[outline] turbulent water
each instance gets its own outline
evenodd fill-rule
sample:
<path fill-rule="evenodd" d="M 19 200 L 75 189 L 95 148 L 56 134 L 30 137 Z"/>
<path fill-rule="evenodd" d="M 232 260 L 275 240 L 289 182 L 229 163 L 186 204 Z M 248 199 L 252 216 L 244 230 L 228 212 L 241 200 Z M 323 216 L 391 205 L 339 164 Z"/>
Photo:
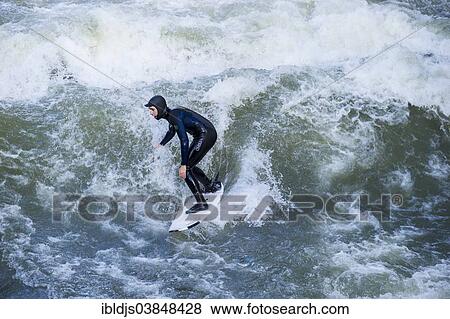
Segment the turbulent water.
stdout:
<path fill-rule="evenodd" d="M 1 1 L 0 10 L 0 297 L 68 298 L 73 297 L 272 298 L 312 297 L 389 298 L 450 298 L 449 220 L 450 174 L 450 8 L 447 0 L 374 1 L 346 0 L 250 1 L 245 0 L 111 1 Z M 104 223 L 88 223 L 74 213 L 64 213 L 62 222 L 51 222 L 52 194 L 63 192 L 90 194 L 155 194 L 188 195 L 188 189 L 177 176 L 180 155 L 177 141 L 155 151 L 151 145 L 159 141 L 168 127 L 150 118 L 141 104 L 153 94 L 164 94 L 171 106 L 180 105 L 191 108 L 209 117 L 218 130 L 218 143 L 200 165 L 212 175 L 218 167 L 225 180 L 225 191 L 230 194 L 247 194 L 245 211 L 250 213 L 263 197 L 270 194 L 282 209 L 288 207 L 291 193 L 324 195 L 367 193 L 375 200 L 383 193 L 402 194 L 403 206 L 393 209 L 389 223 L 370 215 L 368 221 L 350 220 L 339 222 L 329 219 L 316 224 L 305 218 L 294 222 L 280 221 L 207 223 L 186 234 L 167 234 L 169 223 L 146 218 L 138 204 L 136 222 L 125 222 L 126 207 L 121 203 L 119 217 Z M 127 87 L 120 86 L 36 33 L 37 31 Z M 371 60 L 372 56 L 425 25 L 418 32 Z M 366 61 L 368 63 L 331 86 L 327 86 Z"/>

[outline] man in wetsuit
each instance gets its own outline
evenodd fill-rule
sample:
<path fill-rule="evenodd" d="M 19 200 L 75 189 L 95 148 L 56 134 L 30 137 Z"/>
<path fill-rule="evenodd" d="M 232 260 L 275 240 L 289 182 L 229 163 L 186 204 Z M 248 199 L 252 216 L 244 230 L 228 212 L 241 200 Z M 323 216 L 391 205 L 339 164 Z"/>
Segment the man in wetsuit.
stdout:
<path fill-rule="evenodd" d="M 212 147 L 216 141 L 217 137 L 216 131 L 212 123 L 199 114 L 186 108 L 180 108 L 172 109 L 168 108 L 165 100 L 161 95 L 156 95 L 150 99 L 146 106 L 153 117 L 158 120 L 163 119 L 169 121 L 169 129 L 163 139 L 157 147 L 166 145 L 177 133 L 180 140 L 181 150 L 181 165 L 179 169 L 179 176 L 183 178 L 196 199 L 197 203 L 186 212 L 193 213 L 208 209 L 208 205 L 202 193 L 210 193 L 218 191 L 222 185 L 218 180 L 211 181 L 201 169 L 196 166 L 200 161 Z M 189 147 L 189 141 L 187 133 L 193 136 L 193 140 Z"/>

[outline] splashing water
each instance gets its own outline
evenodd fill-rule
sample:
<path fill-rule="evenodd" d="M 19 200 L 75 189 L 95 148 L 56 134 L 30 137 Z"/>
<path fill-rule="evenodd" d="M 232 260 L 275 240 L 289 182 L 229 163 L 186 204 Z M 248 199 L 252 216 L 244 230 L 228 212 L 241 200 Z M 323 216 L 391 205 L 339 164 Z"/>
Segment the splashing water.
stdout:
<path fill-rule="evenodd" d="M 450 42 L 448 1 L 427 0 L 415 1 L 310 0 L 298 1 L 145 1 L 3 1 L 0 5 L 0 199 L 0 297 L 106 297 L 241 298 L 338 297 L 429 298 L 450 297 L 449 220 L 450 175 L 449 105 L 450 91 Z M 228 193 L 247 193 L 246 211 L 251 211 L 264 196 L 271 195 L 280 207 L 287 207 L 290 194 L 302 193 L 326 196 L 345 193 L 367 193 L 375 199 L 385 192 L 403 194 L 403 206 L 393 212 L 389 224 L 372 217 L 365 222 L 280 222 L 205 224 L 186 234 L 168 235 L 168 222 L 147 219 L 139 206 L 134 224 L 123 221 L 127 210 L 122 205 L 117 219 L 101 224 L 88 224 L 73 214 L 65 214 L 62 223 L 51 223 L 52 194 L 59 192 L 112 195 L 116 193 L 188 195 L 188 190 L 176 175 L 179 159 L 178 142 L 156 151 L 151 146 L 162 138 L 167 127 L 150 119 L 139 98 L 158 94 L 165 95 L 170 104 L 189 107 L 209 117 L 218 130 L 218 143 L 200 165 L 211 175 L 219 166 Z M 329 88 L 308 99 L 303 98 L 331 82 L 429 21 L 429 25 Z M 125 89 L 31 31 L 31 27 L 131 89 Z"/>

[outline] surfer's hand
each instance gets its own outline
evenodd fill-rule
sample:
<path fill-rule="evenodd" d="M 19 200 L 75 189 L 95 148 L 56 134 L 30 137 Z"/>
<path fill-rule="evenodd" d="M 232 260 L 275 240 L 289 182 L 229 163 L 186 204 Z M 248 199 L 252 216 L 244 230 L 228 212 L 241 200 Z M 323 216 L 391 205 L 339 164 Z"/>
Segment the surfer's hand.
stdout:
<path fill-rule="evenodd" d="M 157 149 L 162 146 L 160 145 L 162 144 L 154 144 L 154 148 Z"/>
<path fill-rule="evenodd" d="M 180 178 L 185 179 L 186 177 L 186 165 L 181 165 L 179 169 L 179 174 Z"/>

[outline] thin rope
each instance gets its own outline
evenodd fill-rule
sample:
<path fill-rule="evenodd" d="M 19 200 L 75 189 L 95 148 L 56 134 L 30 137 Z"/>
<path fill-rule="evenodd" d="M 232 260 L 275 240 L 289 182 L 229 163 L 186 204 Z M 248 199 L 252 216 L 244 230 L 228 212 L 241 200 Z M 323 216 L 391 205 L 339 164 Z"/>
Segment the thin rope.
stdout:
<path fill-rule="evenodd" d="M 51 43 L 55 46 L 67 53 L 73 57 L 91 68 L 105 77 L 122 87 L 127 90 L 131 92 L 133 96 L 143 100 L 146 101 L 148 100 L 136 94 L 133 90 L 122 83 L 116 80 L 111 76 L 94 66 L 82 58 L 71 52 L 62 46 L 45 35 L 41 33 L 30 27 L 29 28 L 30 30 L 44 39 Z"/>
<path fill-rule="evenodd" d="M 357 66 L 352 69 L 339 77 L 325 86 L 308 95 L 300 100 L 300 103 L 320 93 L 333 85 L 337 83 L 346 77 L 350 74 L 358 70 L 379 56 L 393 48 L 399 44 L 412 36 L 426 27 L 435 20 L 430 20 L 425 24 L 421 27 L 411 32 L 405 36 L 391 44 L 386 47 L 376 54 L 370 57 Z"/>

